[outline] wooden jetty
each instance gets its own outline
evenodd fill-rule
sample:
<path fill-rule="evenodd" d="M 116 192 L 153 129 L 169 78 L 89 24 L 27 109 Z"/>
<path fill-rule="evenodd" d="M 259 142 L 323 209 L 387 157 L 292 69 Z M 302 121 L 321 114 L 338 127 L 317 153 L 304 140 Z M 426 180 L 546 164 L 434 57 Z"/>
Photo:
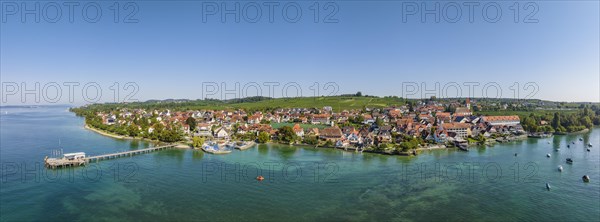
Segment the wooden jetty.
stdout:
<path fill-rule="evenodd" d="M 71 159 L 63 157 L 64 158 L 50 158 L 46 157 L 44 158 L 45 166 L 53 169 L 61 167 L 82 166 L 90 162 L 95 161 L 125 157 L 141 154 L 149 153 L 151 152 L 173 148 L 176 144 L 167 145 L 136 150 L 127 151 L 93 156 L 88 157 Z"/>

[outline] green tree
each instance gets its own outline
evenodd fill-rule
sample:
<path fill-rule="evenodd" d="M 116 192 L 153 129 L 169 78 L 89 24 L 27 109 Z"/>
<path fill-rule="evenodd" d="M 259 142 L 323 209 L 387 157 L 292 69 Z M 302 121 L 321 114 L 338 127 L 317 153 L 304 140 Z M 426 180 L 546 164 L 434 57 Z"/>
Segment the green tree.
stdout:
<path fill-rule="evenodd" d="M 136 137 L 139 136 L 140 132 L 137 126 L 133 124 L 130 124 L 127 129 L 127 131 L 128 135 L 132 137 Z"/>
<path fill-rule="evenodd" d="M 189 125 L 189 131 L 193 131 L 195 130 L 197 125 L 196 120 L 192 117 L 188 117 L 186 120 L 186 124 Z"/>
<path fill-rule="evenodd" d="M 204 145 L 205 139 L 197 136 L 196 137 L 195 135 L 192 139 L 192 146 L 195 147 L 202 147 L 203 143 Z"/>
<path fill-rule="evenodd" d="M 269 141 L 270 140 L 270 136 L 267 132 L 261 131 L 263 132 L 260 132 L 257 139 L 259 143 L 265 143 Z"/>
<path fill-rule="evenodd" d="M 525 130 L 529 131 L 530 132 L 536 132 L 538 127 L 535 118 L 530 116 L 531 117 L 526 117 L 522 120 L 522 124 Z"/>
<path fill-rule="evenodd" d="M 580 119 L 580 123 L 587 128 L 592 128 L 593 126 L 592 120 L 591 120 L 589 116 L 584 116 Z"/>
<path fill-rule="evenodd" d="M 303 140 L 303 143 L 313 145 L 317 145 L 318 143 L 318 138 L 315 136 L 305 136 Z"/>
<path fill-rule="evenodd" d="M 296 140 L 296 135 L 291 126 L 283 126 L 278 130 L 277 134 L 280 141 L 290 143 L 288 142 L 292 142 Z"/>
<path fill-rule="evenodd" d="M 555 112 L 553 118 L 551 125 L 554 129 L 558 131 L 559 130 L 557 129 L 561 127 L 561 123 L 560 116 L 558 112 Z"/>

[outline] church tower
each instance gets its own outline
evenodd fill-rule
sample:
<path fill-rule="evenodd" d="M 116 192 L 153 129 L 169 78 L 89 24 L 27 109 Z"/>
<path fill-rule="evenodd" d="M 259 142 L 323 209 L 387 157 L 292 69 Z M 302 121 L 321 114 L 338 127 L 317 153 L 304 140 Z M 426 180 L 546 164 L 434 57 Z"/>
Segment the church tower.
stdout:
<path fill-rule="evenodd" d="M 465 104 L 468 109 L 472 108 L 470 106 L 470 99 L 468 98 L 466 98 Z"/>

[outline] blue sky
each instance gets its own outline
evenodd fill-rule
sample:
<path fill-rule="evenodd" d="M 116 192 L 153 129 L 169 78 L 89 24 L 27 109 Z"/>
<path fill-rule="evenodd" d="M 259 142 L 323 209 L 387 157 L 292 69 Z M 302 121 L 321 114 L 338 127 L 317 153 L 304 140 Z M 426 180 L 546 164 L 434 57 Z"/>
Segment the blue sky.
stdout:
<path fill-rule="evenodd" d="M 483 1 L 474 10 L 474 23 L 469 22 L 467 7 L 460 3 L 462 14 L 456 24 L 443 20 L 457 15 L 447 1 L 440 1 L 440 22 L 434 22 L 434 15 L 426 15 L 426 21 L 421 22 L 421 14 L 409 15 L 407 6 L 414 2 L 384 1 L 337 1 L 334 7 L 324 8 L 326 1 L 319 1 L 319 22 L 314 22 L 314 12 L 309 8 L 315 1 L 296 1 L 302 10 L 302 17 L 295 23 L 287 22 L 282 15 L 283 1 L 274 10 L 274 23 L 269 22 L 265 2 L 258 2 L 263 14 L 255 24 L 243 19 L 253 17 L 254 9 L 245 1 L 238 1 L 241 7 L 247 6 L 249 14 L 236 23 L 233 15 L 226 15 L 227 21 L 221 22 L 221 14 L 211 15 L 205 13 L 208 2 L 183 1 L 168 2 L 164 1 L 136 2 L 138 10 L 134 17 L 138 23 L 123 23 L 124 16 L 133 10 L 123 8 L 126 2 L 120 2 L 119 22 L 114 24 L 114 12 L 109 8 L 114 1 L 98 1 L 103 13 L 97 24 L 84 21 L 82 9 L 84 2 L 74 8 L 74 23 L 69 23 L 67 7 L 62 7 L 62 18 L 53 24 L 45 20 L 53 18 L 53 8 L 42 1 L 39 8 L 49 10 L 49 15 L 40 14 L 40 22 L 36 22 L 33 15 L 25 15 L 26 21 L 22 23 L 20 11 L 13 15 L 7 5 L 3 6 L 0 26 L 0 69 L 3 86 L 14 83 L 33 88 L 36 81 L 43 86 L 51 83 L 80 82 L 79 88 L 75 88 L 74 104 L 86 103 L 80 92 L 86 83 L 95 82 L 103 89 L 100 102 L 115 100 L 110 87 L 115 82 L 121 83 L 120 100 L 129 92 L 121 88 L 128 82 L 134 82 L 140 87 L 134 98 L 139 100 L 177 98 L 198 99 L 208 94 L 202 83 L 215 82 L 233 88 L 238 81 L 241 86 L 250 83 L 280 82 L 274 93 L 276 97 L 295 95 L 282 93 L 283 84 L 298 83 L 304 97 L 315 94 L 313 83 L 319 82 L 319 96 L 332 92 L 322 87 L 329 82 L 335 82 L 338 94 L 360 91 L 368 95 L 418 97 L 420 93 L 408 96 L 402 85 L 415 83 L 432 89 L 439 82 L 438 96 L 442 95 L 443 87 L 454 83 L 479 82 L 474 95 L 481 97 L 483 85 L 496 83 L 502 88 L 502 97 L 515 97 L 512 87 L 516 81 L 520 87 L 519 99 L 530 93 L 522 87 L 532 81 L 539 87 L 533 98 L 563 101 L 600 101 L 599 38 L 599 1 L 547 1 L 525 8 L 525 2 L 519 2 L 519 23 L 514 22 L 514 11 L 509 8 L 514 2 L 498 2 L 503 13 L 495 23 L 484 20 Z M 23 103 L 20 92 L 13 94 L 3 87 L 3 104 L 36 103 L 30 94 Z M 337 23 L 324 23 L 323 18 L 335 8 L 339 11 L 333 16 Z M 525 16 L 537 8 L 536 23 L 524 23 Z M 436 0 L 416 4 L 420 11 L 424 7 L 434 8 Z M 61 103 L 67 103 L 67 88 L 63 86 Z M 488 18 L 496 16 L 492 7 L 487 10 Z M 226 1 L 226 7 L 234 8 L 235 1 Z M 34 2 L 27 2 L 25 7 L 34 8 Z M 288 18 L 296 15 L 288 8 Z M 443 17 L 443 8 L 448 9 L 448 15 Z M 88 18 L 94 16 L 88 8 Z M 466 85 L 461 95 L 466 96 Z M 264 96 L 268 88 L 262 87 Z"/>

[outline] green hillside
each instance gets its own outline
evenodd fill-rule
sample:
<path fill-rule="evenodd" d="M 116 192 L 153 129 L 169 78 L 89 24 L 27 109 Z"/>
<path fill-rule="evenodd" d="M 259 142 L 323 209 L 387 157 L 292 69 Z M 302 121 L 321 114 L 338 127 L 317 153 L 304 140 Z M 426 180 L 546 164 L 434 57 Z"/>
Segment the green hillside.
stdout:
<path fill-rule="evenodd" d="M 405 104 L 407 100 L 395 97 L 369 97 L 347 96 L 332 96 L 328 97 L 308 97 L 286 98 L 248 98 L 222 101 L 218 100 L 180 100 L 152 101 L 128 103 L 117 103 L 97 104 L 89 105 L 88 108 L 93 109 L 101 109 L 132 108 L 157 109 L 170 109 L 174 111 L 212 109 L 224 110 L 229 109 L 262 110 L 281 108 L 316 108 L 320 109 L 326 106 L 331 106 L 333 110 L 337 112 L 344 110 L 370 108 L 380 108 L 394 105 L 399 106 Z"/>
<path fill-rule="evenodd" d="M 339 96 L 334 97 L 311 97 L 289 98 L 279 98 L 249 103 L 243 103 L 231 104 L 231 106 L 236 108 L 251 109 L 274 108 L 292 108 L 296 107 L 311 108 L 322 108 L 325 106 L 331 106 L 335 112 L 336 111 L 355 109 L 372 108 L 378 108 L 387 107 L 393 105 L 403 105 L 406 101 L 402 99 L 389 97 L 385 98 L 375 97 L 361 97 Z"/>

